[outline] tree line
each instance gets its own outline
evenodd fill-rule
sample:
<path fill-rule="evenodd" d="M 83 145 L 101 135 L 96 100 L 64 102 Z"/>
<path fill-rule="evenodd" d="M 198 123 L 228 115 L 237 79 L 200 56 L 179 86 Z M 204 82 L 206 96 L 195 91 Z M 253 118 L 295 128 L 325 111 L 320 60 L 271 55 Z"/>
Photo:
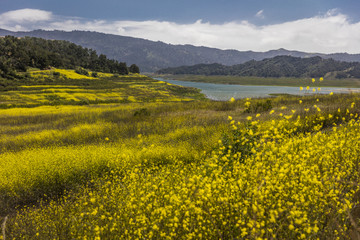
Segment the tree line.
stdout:
<path fill-rule="evenodd" d="M 332 59 L 323 59 L 320 57 L 316 57 L 304 58 L 288 56 L 277 56 L 273 58 L 270 58 L 259 61 L 252 60 L 245 63 L 231 66 L 227 66 L 215 63 L 213 64 L 199 64 L 191 66 L 186 66 L 162 69 L 157 72 L 159 74 L 183 74 L 206 75 L 227 75 L 246 76 L 269 77 L 321 77 L 330 72 L 335 72 L 337 78 L 345 78 L 349 77 L 360 78 L 360 63 L 356 62 L 346 62 L 336 61 Z"/>
<path fill-rule="evenodd" d="M 8 36 L 0 38 L 0 76 L 6 78 L 14 78 L 18 77 L 16 73 L 19 72 L 24 72 L 29 68 L 33 68 L 46 69 L 51 67 L 71 69 L 81 68 L 88 69 L 92 71 L 103 72 L 125 75 L 131 73 L 140 73 L 140 69 L 136 64 L 132 64 L 129 68 L 125 62 L 119 62 L 115 60 L 109 59 L 103 54 L 98 55 L 95 50 L 84 48 L 71 42 L 60 40 L 47 40 L 39 38 L 30 37 L 18 38 L 11 36 Z"/>

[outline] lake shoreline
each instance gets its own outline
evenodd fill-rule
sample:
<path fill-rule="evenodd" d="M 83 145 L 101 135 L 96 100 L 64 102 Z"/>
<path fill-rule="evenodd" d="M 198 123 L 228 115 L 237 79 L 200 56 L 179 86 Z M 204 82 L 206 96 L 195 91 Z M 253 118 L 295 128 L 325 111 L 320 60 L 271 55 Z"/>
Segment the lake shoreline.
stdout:
<path fill-rule="evenodd" d="M 200 89 L 203 94 L 209 99 L 217 101 L 226 101 L 232 98 L 238 99 L 249 98 L 260 98 L 275 97 L 278 95 L 285 95 L 283 94 L 302 96 L 307 95 L 322 94 L 320 95 L 328 94 L 331 92 L 337 93 L 341 93 L 360 92 L 360 88 L 338 87 L 325 87 L 311 86 L 309 90 L 303 90 L 301 91 L 299 87 L 289 86 L 279 86 L 257 85 L 238 85 L 232 84 L 210 83 L 196 82 L 175 80 L 163 78 L 155 77 L 154 79 L 161 81 L 168 82 L 168 83 L 187 87 L 191 87 Z"/>
<path fill-rule="evenodd" d="M 209 83 L 229 85 L 258 86 L 267 86 L 290 87 L 305 87 L 310 85 L 314 87 L 325 87 L 356 88 L 360 88 L 360 79 L 351 78 L 343 79 L 328 79 L 326 78 L 320 83 L 316 77 L 315 83 L 312 82 L 312 78 L 303 78 L 285 77 L 277 78 L 251 77 L 219 75 L 208 76 L 202 75 L 148 75 L 154 78 L 159 78 L 172 80 L 185 81 L 205 83 Z"/>

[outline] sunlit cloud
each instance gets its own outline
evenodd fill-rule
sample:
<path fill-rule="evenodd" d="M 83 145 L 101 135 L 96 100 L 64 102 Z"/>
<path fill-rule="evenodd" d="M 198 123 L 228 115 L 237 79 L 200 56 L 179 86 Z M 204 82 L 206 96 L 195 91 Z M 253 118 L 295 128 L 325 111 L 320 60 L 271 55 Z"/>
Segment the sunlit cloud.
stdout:
<path fill-rule="evenodd" d="M 351 22 L 347 16 L 335 10 L 331 10 L 324 14 L 307 18 L 275 24 L 258 26 L 248 21 L 237 21 L 215 24 L 199 20 L 193 23 L 183 24 L 173 22 L 152 20 L 144 21 L 120 21 L 92 20 L 73 17 L 67 17 L 57 16 L 50 12 L 33 9 L 24 9 L 0 14 L 0 28 L 11 30 L 32 30 L 37 29 L 52 30 L 56 29 L 66 31 L 77 30 L 94 31 L 119 35 L 143 38 L 155 41 L 161 41 L 172 44 L 189 44 L 212 47 L 223 49 L 229 49 L 263 51 L 282 48 L 310 52 L 332 53 L 337 52 L 360 53 L 360 22 Z M 263 16 L 262 10 L 255 15 Z"/>

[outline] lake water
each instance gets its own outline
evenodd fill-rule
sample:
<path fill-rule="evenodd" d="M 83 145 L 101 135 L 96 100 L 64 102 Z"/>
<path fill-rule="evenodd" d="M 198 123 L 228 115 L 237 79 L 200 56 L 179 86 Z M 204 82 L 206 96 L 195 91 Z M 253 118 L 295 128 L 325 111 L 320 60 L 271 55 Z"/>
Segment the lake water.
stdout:
<path fill-rule="evenodd" d="M 209 99 L 224 101 L 226 101 L 233 97 L 236 99 L 245 98 L 267 97 L 272 96 L 269 94 L 290 94 L 295 95 L 314 94 L 311 87 L 309 92 L 305 90 L 300 91 L 299 87 L 268 86 L 231 85 L 225 84 L 220 84 L 204 83 L 184 81 L 171 80 L 159 78 L 155 78 L 158 80 L 164 81 L 172 84 L 201 89 L 201 93 L 205 94 Z M 316 90 L 316 94 L 329 94 L 330 92 L 339 93 L 359 92 L 360 90 L 357 88 L 321 87 L 321 91 Z"/>

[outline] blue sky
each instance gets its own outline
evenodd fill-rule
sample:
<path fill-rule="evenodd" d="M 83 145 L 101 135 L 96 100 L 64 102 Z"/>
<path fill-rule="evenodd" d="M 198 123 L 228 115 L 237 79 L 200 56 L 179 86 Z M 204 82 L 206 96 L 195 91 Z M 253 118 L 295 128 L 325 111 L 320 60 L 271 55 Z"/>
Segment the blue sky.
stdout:
<path fill-rule="evenodd" d="M 309 17 L 326 12 L 332 9 L 337 9 L 341 12 L 347 15 L 355 21 L 360 21 L 360 0 L 128 0 L 124 1 L 114 0 L 51 0 L 0 0 L 0 11 L 3 12 L 25 8 L 39 9 L 53 12 L 54 14 L 66 16 L 74 16 L 91 19 L 120 20 L 150 20 L 173 21 L 181 23 L 186 23 L 195 21 L 199 19 L 216 23 L 231 21 L 253 20 L 257 12 L 263 10 L 266 20 L 259 22 L 259 24 L 284 22 Z"/>
<path fill-rule="evenodd" d="M 315 52 L 343 52 L 360 53 L 360 47 L 356 46 L 360 39 L 360 0 L 209 0 L 129 0 L 125 1 L 113 0 L 64 0 L 60 1 L 46 0 L 0 0 L 0 28 L 26 31 L 35 29 L 86 30 L 138 37 L 175 44 L 190 44 L 229 49 L 264 51 L 283 47 L 288 49 Z"/>

